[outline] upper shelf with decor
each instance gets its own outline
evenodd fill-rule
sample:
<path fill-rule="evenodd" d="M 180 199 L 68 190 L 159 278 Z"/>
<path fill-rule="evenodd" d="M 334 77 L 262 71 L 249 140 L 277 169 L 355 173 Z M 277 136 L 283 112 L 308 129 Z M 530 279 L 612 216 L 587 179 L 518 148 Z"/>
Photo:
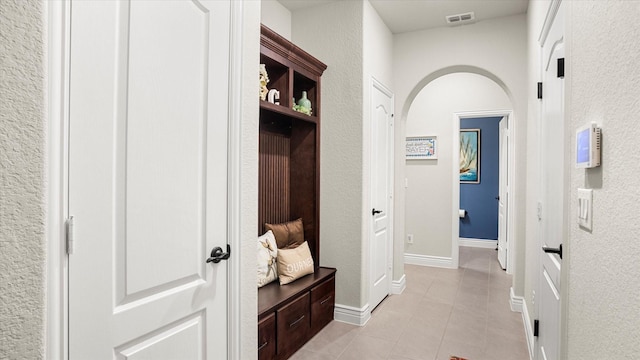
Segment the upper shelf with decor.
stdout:
<path fill-rule="evenodd" d="M 261 48 L 260 52 L 261 76 L 260 106 L 263 111 L 272 112 L 292 118 L 317 123 L 320 115 L 320 78 L 327 66 L 306 52 L 262 24 L 261 29 Z"/>

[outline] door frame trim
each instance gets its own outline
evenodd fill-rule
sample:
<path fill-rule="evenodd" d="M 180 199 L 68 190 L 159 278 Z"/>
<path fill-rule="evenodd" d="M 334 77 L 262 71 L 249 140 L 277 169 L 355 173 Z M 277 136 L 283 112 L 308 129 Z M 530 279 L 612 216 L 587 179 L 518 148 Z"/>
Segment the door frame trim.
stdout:
<path fill-rule="evenodd" d="M 390 152 L 388 161 L 389 201 L 388 218 L 389 216 L 387 230 L 389 238 L 387 244 L 387 266 L 389 271 L 388 290 L 388 294 L 391 294 L 393 278 L 394 240 L 394 206 L 395 202 L 394 195 L 394 171 L 395 161 L 393 151 Z M 395 143 L 394 118 L 395 96 L 391 90 L 373 76 L 371 76 L 370 81 L 369 106 L 371 109 L 374 89 L 378 90 L 390 98 L 391 109 L 390 109 L 392 116 L 390 122 L 390 127 L 388 135 L 389 141 L 389 150 L 394 149 Z M 372 191 L 371 180 L 373 175 L 372 171 L 373 151 L 371 144 L 373 143 L 373 127 L 370 123 L 369 136 L 369 189 L 368 200 L 369 206 L 365 208 L 365 214 L 368 214 L 368 209 L 371 208 Z M 368 237 L 367 239 L 369 247 L 368 251 L 370 261 L 368 275 L 369 280 L 367 284 L 369 287 L 369 292 L 368 296 L 370 301 L 372 296 L 371 284 L 372 264 L 371 257 L 373 249 L 371 243 L 373 224 L 373 217 L 368 215 Z M 369 121 L 373 114 L 369 113 Z"/>
<path fill-rule="evenodd" d="M 70 27 L 71 5 L 69 1 L 49 1 L 44 3 L 47 25 L 46 85 L 48 93 L 46 97 L 47 104 L 46 163 L 46 222 L 45 226 L 47 259 L 45 272 L 46 282 L 45 298 L 46 314 L 44 353 L 48 359 L 69 359 L 68 340 L 69 336 L 68 269 L 68 257 L 65 239 L 66 231 L 65 226 L 68 210 L 69 89 L 70 57 Z M 243 1 L 230 1 L 231 10 L 230 45 L 229 123 L 228 184 L 229 201 L 228 242 L 234 250 L 236 261 L 229 261 L 227 305 L 229 310 L 228 321 L 228 359 L 239 359 L 241 350 L 241 284 L 239 280 L 242 255 L 241 250 L 241 204 L 240 200 L 241 168 L 240 157 L 241 153 L 242 85 L 243 72 L 241 62 L 243 46 Z"/>
<path fill-rule="evenodd" d="M 538 38 L 538 43 L 540 44 L 541 48 L 545 42 L 548 35 L 550 31 L 552 25 L 559 10 L 562 0 L 552 0 L 547 11 L 543 25 L 541 29 L 540 34 Z"/>
<path fill-rule="evenodd" d="M 48 53 L 46 59 L 47 73 L 46 77 L 48 93 L 47 97 L 46 172 L 46 234 L 47 238 L 46 253 L 46 322 L 45 353 L 47 358 L 56 359 L 68 359 L 68 260 L 65 243 L 65 220 L 68 214 L 68 100 L 70 25 L 71 4 L 66 1 L 49 1 L 44 3 L 48 25 L 47 43 Z"/>
<path fill-rule="evenodd" d="M 241 127 L 243 113 L 242 104 L 243 93 L 242 89 L 243 79 L 243 31 L 244 25 L 243 21 L 244 1 L 230 1 L 230 11 L 231 21 L 230 25 L 229 88 L 228 150 L 228 167 L 227 172 L 228 182 L 228 223 L 227 227 L 228 241 L 235 254 L 235 261 L 228 261 L 227 284 L 228 293 L 227 298 L 228 324 L 227 355 L 228 359 L 240 359 L 241 351 L 241 315 L 242 311 L 241 298 L 241 265 L 243 257 L 241 242 L 242 227 L 241 198 L 241 186 L 242 182 L 241 171 L 242 133 Z"/>
<path fill-rule="evenodd" d="M 517 121 L 515 119 L 513 110 L 490 110 L 484 111 L 457 112 L 453 114 L 453 158 L 453 181 L 457 186 L 453 185 L 452 208 L 452 260 L 454 269 L 459 267 L 459 214 L 458 212 L 460 200 L 459 169 L 454 165 L 459 163 L 459 142 L 455 141 L 459 136 L 460 126 L 460 120 L 470 118 L 493 117 L 506 117 L 508 121 L 508 128 L 509 134 L 515 134 Z M 515 256 L 517 245 L 515 239 L 515 153 L 515 141 L 509 141 L 507 152 L 509 157 L 507 179 L 509 186 L 509 195 L 507 203 L 508 208 L 507 219 L 507 273 L 512 275 L 515 268 Z"/>

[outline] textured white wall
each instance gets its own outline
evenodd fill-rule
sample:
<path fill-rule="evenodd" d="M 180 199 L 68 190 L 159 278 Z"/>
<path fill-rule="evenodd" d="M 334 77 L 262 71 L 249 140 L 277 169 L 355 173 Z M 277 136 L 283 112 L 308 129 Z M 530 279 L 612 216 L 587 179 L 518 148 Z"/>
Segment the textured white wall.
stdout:
<path fill-rule="evenodd" d="M 416 254 L 426 254 L 442 257 L 451 257 L 452 207 L 452 194 L 454 185 L 452 177 L 453 169 L 453 146 L 459 139 L 453 137 L 454 122 L 452 118 L 455 112 L 498 110 L 511 110 L 511 104 L 507 95 L 501 87 L 492 80 L 480 75 L 469 73 L 455 73 L 440 77 L 431 82 L 418 93 L 410 107 L 406 122 L 406 136 L 438 135 L 438 160 L 403 160 L 406 164 L 405 173 L 409 186 L 406 190 L 406 208 L 405 227 L 407 234 L 414 234 L 414 244 L 405 244 L 405 253 Z"/>
<path fill-rule="evenodd" d="M 569 30 L 567 35 L 569 51 L 567 55 L 568 71 L 565 81 L 569 97 L 568 134 L 574 133 L 576 128 L 594 120 L 602 126 L 603 136 L 602 167 L 589 170 L 571 168 L 570 208 L 569 223 L 570 234 L 568 258 L 563 262 L 569 266 L 568 293 L 568 359 L 640 359 L 640 312 L 638 308 L 640 300 L 640 243 L 637 236 L 640 232 L 640 222 L 635 218 L 640 212 L 640 188 L 635 177 L 640 159 L 638 148 L 640 103 L 640 23 L 636 20 L 640 12 L 640 1 L 567 1 Z M 593 188 L 593 229 L 591 233 L 578 228 L 574 220 L 577 209 L 577 187 Z M 576 145 L 572 137 L 570 149 Z"/>
<path fill-rule="evenodd" d="M 370 191 L 369 164 L 370 149 L 369 138 L 371 129 L 369 123 L 371 86 L 372 76 L 391 89 L 392 77 L 392 49 L 393 36 L 368 1 L 335 2 L 335 3 L 293 12 L 292 35 L 294 42 L 329 66 L 322 79 L 321 172 L 321 264 L 335 267 L 339 270 L 336 287 L 336 298 L 338 304 L 360 308 L 368 302 L 369 228 Z"/>
<path fill-rule="evenodd" d="M 472 67 L 487 76 L 494 76 L 494 80 L 501 81 L 511 100 L 517 127 L 515 135 L 516 179 L 513 191 L 516 201 L 516 205 L 512 213 L 515 217 L 515 227 L 516 267 L 514 271 L 514 289 L 519 296 L 524 291 L 524 246 L 525 228 L 524 215 L 526 147 L 526 105 L 528 85 L 527 79 L 526 15 L 519 15 L 480 22 L 475 24 L 450 28 L 441 28 L 394 35 L 394 88 L 396 95 L 396 117 L 396 208 L 395 235 L 396 239 L 404 239 L 405 195 L 403 185 L 405 176 L 404 157 L 404 147 L 406 116 L 416 94 L 433 78 Z M 441 239 L 450 243 L 451 233 L 439 235 Z"/>
<path fill-rule="evenodd" d="M 45 291 L 45 174 L 44 170 L 46 142 L 45 137 L 46 122 L 45 117 L 45 78 L 46 74 L 45 49 L 46 25 L 44 4 L 39 1 L 3 0 L 0 4 L 0 63 L 2 76 L 0 81 L 0 113 L 3 117 L 0 126 L 0 359 L 36 359 L 44 357 Z"/>
<path fill-rule="evenodd" d="M 363 113 L 362 64 L 363 60 L 362 39 L 362 3 L 358 1 L 338 1 L 329 4 L 293 12 L 292 29 L 293 42 L 326 64 L 327 68 L 322 77 L 322 111 L 320 159 L 320 265 L 337 267 L 336 288 L 336 303 L 360 308 L 366 302 L 361 293 L 362 255 L 362 158 L 362 129 Z"/>
<path fill-rule="evenodd" d="M 367 300 L 362 297 L 362 236 L 363 134 L 363 6 L 361 1 L 340 1 L 307 9 L 294 11 L 292 15 L 292 32 L 293 42 L 329 66 L 322 77 L 321 162 L 320 205 L 320 264 L 338 268 L 336 283 L 336 303 L 361 308 Z"/>
<path fill-rule="evenodd" d="M 291 20 L 292 16 L 291 12 L 286 8 L 277 0 L 261 0 L 261 23 L 268 27 L 285 38 L 291 41 Z"/>
<path fill-rule="evenodd" d="M 368 111 L 369 97 L 370 78 L 374 77 L 392 91 L 391 87 L 393 80 L 393 35 L 384 23 L 376 11 L 368 1 L 363 1 L 363 50 L 364 54 L 363 58 L 364 84 L 367 87 L 364 92 L 365 106 L 365 111 Z"/>

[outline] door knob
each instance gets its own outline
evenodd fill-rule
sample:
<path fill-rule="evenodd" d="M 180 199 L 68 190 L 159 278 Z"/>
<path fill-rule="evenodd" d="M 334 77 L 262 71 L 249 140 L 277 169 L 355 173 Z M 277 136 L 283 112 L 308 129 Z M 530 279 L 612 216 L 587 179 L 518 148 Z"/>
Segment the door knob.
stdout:
<path fill-rule="evenodd" d="M 230 255 L 230 246 L 231 245 L 227 244 L 227 252 L 223 254 L 222 248 L 218 247 L 216 247 L 211 251 L 211 255 L 210 256 L 206 261 L 206 263 L 212 262 L 214 263 L 218 263 L 222 260 L 226 260 L 229 259 Z"/>
<path fill-rule="evenodd" d="M 377 213 L 378 214 L 383 212 L 380 210 L 376 210 L 374 207 L 372 210 L 372 214 L 374 217 Z"/>
<path fill-rule="evenodd" d="M 560 244 L 558 248 L 552 248 L 544 246 L 543 245 L 542 250 L 546 253 L 554 253 L 559 255 L 560 259 L 562 259 L 562 244 Z"/>

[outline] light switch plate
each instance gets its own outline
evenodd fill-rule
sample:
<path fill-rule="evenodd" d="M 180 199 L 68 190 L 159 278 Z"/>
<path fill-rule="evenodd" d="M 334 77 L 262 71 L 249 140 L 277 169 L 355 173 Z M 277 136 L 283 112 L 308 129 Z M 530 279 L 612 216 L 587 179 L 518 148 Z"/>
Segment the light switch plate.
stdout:
<path fill-rule="evenodd" d="M 593 189 L 586 189 L 578 188 L 578 225 L 583 228 L 590 231 L 592 230 L 592 220 L 593 216 L 592 212 L 593 208 Z"/>

